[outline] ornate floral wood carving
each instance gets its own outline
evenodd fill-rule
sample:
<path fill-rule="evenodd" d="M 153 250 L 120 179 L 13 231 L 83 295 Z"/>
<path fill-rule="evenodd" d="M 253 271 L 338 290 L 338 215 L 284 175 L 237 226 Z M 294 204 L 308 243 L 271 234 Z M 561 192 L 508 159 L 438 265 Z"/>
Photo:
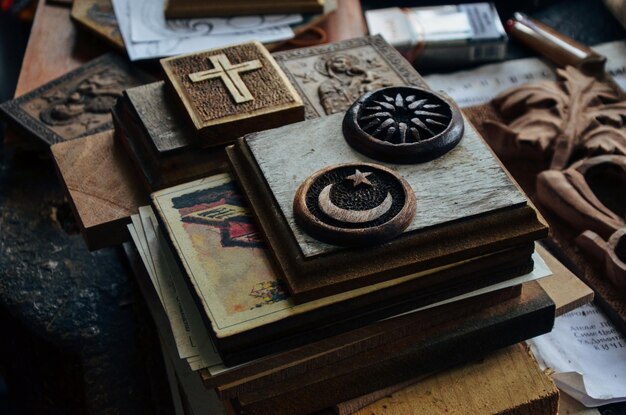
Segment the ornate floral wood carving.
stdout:
<path fill-rule="evenodd" d="M 571 243 L 577 245 L 587 258 L 602 267 L 603 273 L 616 287 L 626 287 L 626 186 L 626 101 L 620 101 L 622 94 L 611 86 L 586 75 L 571 67 L 557 70 L 558 78 L 556 82 L 548 81 L 525 85 L 505 91 L 491 102 L 503 121 L 486 121 L 483 126 L 495 150 L 503 157 L 530 160 L 550 160 L 550 169 L 538 174 L 536 181 L 536 195 L 540 204 L 566 222 L 578 235 Z"/>
<path fill-rule="evenodd" d="M 557 82 L 548 81 L 525 85 L 505 91 L 491 102 L 508 124 L 488 120 L 484 126 L 487 132 L 494 140 L 497 152 L 505 156 L 539 159 L 551 157 L 550 169 L 562 170 L 577 158 L 602 154 L 626 154 L 626 129 L 624 123 L 626 116 L 626 102 L 620 101 L 618 94 L 607 85 L 585 75 L 570 66 L 563 70 L 557 69 L 559 78 Z"/>

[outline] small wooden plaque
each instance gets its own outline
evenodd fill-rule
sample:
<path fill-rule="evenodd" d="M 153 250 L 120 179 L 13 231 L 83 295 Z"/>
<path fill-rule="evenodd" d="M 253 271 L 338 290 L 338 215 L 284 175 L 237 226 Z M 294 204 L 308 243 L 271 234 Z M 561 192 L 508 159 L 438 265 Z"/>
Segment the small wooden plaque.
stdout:
<path fill-rule="evenodd" d="M 112 130 L 71 141 L 55 144 L 50 148 L 61 180 L 88 248 L 92 250 L 119 244 L 131 238 L 126 227 L 132 214 L 137 213 L 137 207 L 146 203 L 147 195 L 140 186 L 136 176 L 122 148 L 114 143 Z"/>
<path fill-rule="evenodd" d="M 119 28 L 116 16 L 112 6 L 111 0 L 74 0 L 72 5 L 71 16 L 76 22 L 86 29 L 118 49 L 124 52 L 125 46 Z"/>
<path fill-rule="evenodd" d="M 164 82 L 159 81 L 126 90 L 112 111 L 115 125 L 115 136 L 125 148 L 131 160 L 138 170 L 146 189 L 151 192 L 227 170 L 226 157 L 223 148 L 198 148 L 193 132 L 175 109 Z"/>
<path fill-rule="evenodd" d="M 169 84 L 178 98 L 180 106 L 187 115 L 201 139 L 201 145 L 212 146 L 223 144 L 247 133 L 277 127 L 304 119 L 304 107 L 300 97 L 266 48 L 258 42 L 251 42 L 224 48 L 216 49 L 160 60 Z"/>
<path fill-rule="evenodd" d="M 536 213 L 507 175 L 471 125 L 466 122 L 464 138 L 451 152 L 429 163 L 405 165 L 382 164 L 399 172 L 413 189 L 417 200 L 417 212 L 412 222 L 399 237 L 389 242 L 364 249 L 345 248 L 321 242 L 308 234 L 296 223 L 292 207 L 298 186 L 312 174 L 329 164 L 371 161 L 347 144 L 341 133 L 342 114 L 333 115 L 247 136 L 239 140 L 236 145 L 227 148 L 229 160 L 267 239 L 276 262 L 296 302 L 303 302 L 436 266 L 465 260 L 517 245 L 532 245 L 533 240 L 546 236 L 547 228 L 538 221 Z"/>
<path fill-rule="evenodd" d="M 345 111 L 359 98 L 365 93 L 384 87 L 409 85 L 427 87 L 423 79 L 402 55 L 379 35 L 375 36 L 355 38 L 335 43 L 274 53 L 274 57 L 302 98 L 306 109 L 306 118 L 310 119 Z"/>
<path fill-rule="evenodd" d="M 13 100 L 0 104 L 0 114 L 16 127 L 50 145 L 107 130 L 112 128 L 110 109 L 121 95 L 123 90 L 146 82 L 151 78 L 136 69 L 126 60 L 114 54 L 106 54 L 32 91 Z"/>

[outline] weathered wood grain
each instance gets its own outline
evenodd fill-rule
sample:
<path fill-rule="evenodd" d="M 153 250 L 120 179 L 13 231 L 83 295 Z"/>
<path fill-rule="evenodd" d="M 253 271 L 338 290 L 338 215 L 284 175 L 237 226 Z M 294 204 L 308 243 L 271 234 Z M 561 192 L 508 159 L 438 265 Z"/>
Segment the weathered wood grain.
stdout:
<path fill-rule="evenodd" d="M 130 238 L 125 224 L 130 222 L 130 215 L 137 213 L 137 207 L 147 203 L 147 195 L 141 188 L 129 162 L 120 146 L 115 145 L 112 130 L 64 143 L 55 144 L 51 148 L 58 173 L 67 193 L 88 248 L 92 250 L 119 244 Z"/>
<path fill-rule="evenodd" d="M 194 144 L 193 136 L 194 132 L 184 121 L 177 110 L 176 98 L 167 92 L 164 80 L 124 90 L 124 94 L 127 98 L 130 105 L 129 111 L 133 112 L 139 120 L 142 132 L 146 135 L 146 148 L 153 150 L 148 154 L 155 155 L 155 162 L 159 162 L 159 156 L 182 151 Z"/>
<path fill-rule="evenodd" d="M 160 82 L 125 91 L 125 97 L 119 99 L 112 112 L 115 129 L 115 136 L 119 144 L 123 146 L 138 172 L 142 182 L 148 191 L 152 192 L 228 170 L 224 148 L 197 148 L 192 142 L 193 136 L 175 116 L 175 113 L 167 112 L 166 97 L 162 95 L 164 83 Z M 156 143 L 160 143 L 160 148 L 169 150 L 157 152 Z M 134 100 L 129 100 L 132 95 Z"/>
<path fill-rule="evenodd" d="M 500 166 L 472 126 L 466 123 L 466 132 L 461 142 L 449 153 L 428 163 L 406 165 L 382 164 L 399 172 L 412 187 L 417 199 L 417 212 L 412 222 L 405 231 L 405 235 L 415 231 L 478 215 L 485 215 L 500 209 L 513 208 L 526 204 L 526 199 L 508 178 Z M 244 139 L 263 175 L 292 231 L 304 256 L 308 258 L 323 254 L 335 253 L 341 248 L 322 243 L 306 234 L 296 225 L 292 209 L 293 202 L 298 186 L 314 173 L 329 165 L 350 162 L 372 162 L 372 160 L 359 153 L 345 142 L 341 129 L 343 113 L 282 127 L 278 129 L 249 135 Z"/>
<path fill-rule="evenodd" d="M 529 414 L 544 415 L 556 415 L 559 404 L 559 392 L 550 377 L 541 370 L 533 357 L 523 344 L 517 344 L 488 356 L 483 360 L 470 363 L 431 376 L 423 380 L 418 379 L 413 385 L 396 390 L 387 390 L 388 394 L 376 402 L 364 407 L 359 407 L 358 402 L 339 404 L 336 413 L 340 415 L 380 415 L 385 414 L 404 415 L 445 413 L 452 415 L 472 414 L 477 415 L 525 415 Z"/>
<path fill-rule="evenodd" d="M 526 199 L 507 176 L 491 153 L 476 134 L 466 136 L 453 151 L 429 164 L 440 168 L 417 166 L 394 166 L 412 186 L 417 198 L 417 217 L 428 223 L 432 218 L 428 216 L 429 211 L 441 225 L 403 234 L 390 242 L 365 249 L 348 249 L 324 244 L 304 234 L 294 223 L 291 208 L 292 198 L 299 183 L 312 171 L 338 159 L 369 160 L 357 153 L 342 140 L 332 140 L 340 131 L 341 114 L 307 121 L 307 134 L 303 135 L 300 123 L 240 139 L 237 145 L 227 148 L 230 163 L 268 241 L 273 255 L 295 301 L 302 302 L 417 271 L 444 264 L 449 261 L 455 262 L 525 243 L 532 245 L 532 241 L 546 236 L 547 229 L 537 218 L 535 210 L 525 203 Z M 271 161 L 263 165 L 267 174 L 293 192 L 291 196 L 281 189 L 282 196 L 273 192 L 251 149 L 246 144 L 253 141 L 258 151 Z M 294 237 L 293 229 L 314 246 L 327 248 L 329 253 L 306 258 Z M 475 172 L 462 166 L 465 158 L 485 161 L 486 169 Z M 266 149 L 261 149 L 261 143 L 275 150 L 274 157 Z M 414 220 L 413 228 L 422 228 L 423 224 Z M 480 206 L 468 205 L 468 199 L 476 202 Z M 412 175 L 402 169 L 417 169 Z M 278 178 L 278 171 L 285 173 L 283 178 Z M 481 179 L 492 184 L 491 190 Z M 299 145 L 298 138 L 309 145 Z M 286 152 L 298 157 L 285 157 Z M 457 177 L 449 173 L 456 169 Z M 424 177 L 416 172 L 424 170 Z M 467 207 L 465 212 L 457 205 Z M 432 209 L 424 208 L 429 202 Z M 487 171 L 495 173 L 485 177 Z M 269 169 L 270 164 L 279 170 Z M 276 135 L 279 141 L 271 140 Z M 448 208 L 443 208 L 447 199 Z M 471 188 L 476 184 L 478 191 Z"/>
<path fill-rule="evenodd" d="M 249 132 L 273 128 L 304 119 L 304 107 L 301 99 L 265 47 L 258 42 L 250 42 L 243 44 L 180 56 L 161 60 L 161 65 L 165 72 L 167 82 L 178 102 L 180 109 L 196 130 L 200 145 L 211 146 L 223 144 Z"/>

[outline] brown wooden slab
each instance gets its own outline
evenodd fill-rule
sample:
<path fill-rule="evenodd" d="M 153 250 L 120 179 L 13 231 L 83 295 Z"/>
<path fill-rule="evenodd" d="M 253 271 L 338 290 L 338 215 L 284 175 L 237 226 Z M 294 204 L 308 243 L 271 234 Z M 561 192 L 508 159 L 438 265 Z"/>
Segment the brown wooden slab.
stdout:
<path fill-rule="evenodd" d="M 216 385 L 216 390 L 222 399 L 230 399 L 249 392 L 269 387 L 281 382 L 286 385 L 297 380 L 304 373 L 324 371 L 320 376 L 326 379 L 333 377 L 335 371 L 352 367 L 365 352 L 374 352 L 379 348 L 413 335 L 417 331 L 427 330 L 450 319 L 457 319 L 519 296 L 521 292 L 521 286 L 506 289 L 433 308 L 410 314 L 381 321 L 319 341 L 306 344 L 298 348 L 269 357 L 263 361 L 254 361 L 238 370 L 219 375 L 205 381 L 205 385 Z"/>
<path fill-rule="evenodd" d="M 338 346 L 354 353 L 363 349 L 345 334 L 332 341 L 330 340 L 304 346 L 298 349 L 255 361 L 243 366 L 235 368 L 230 372 L 222 373 L 208 380 L 209 376 L 206 371 L 199 371 L 208 388 L 210 383 L 213 385 L 237 382 L 243 387 L 261 387 L 269 385 L 279 380 L 285 380 L 317 367 L 333 363 L 333 359 L 344 359 L 350 354 L 334 352 Z M 130 243 L 124 243 L 124 249 L 132 267 L 143 295 L 160 330 L 165 330 L 161 334 L 165 336 L 173 337 L 167 317 L 161 305 L 154 287 L 140 259 L 135 247 Z M 464 309 L 466 313 L 508 300 L 517 296 L 521 293 L 521 287 L 517 286 L 464 301 Z M 445 317 L 449 307 L 443 306 L 435 314 L 417 313 L 421 316 L 418 320 L 428 326 Z M 393 323 L 387 330 L 393 338 L 398 336 L 398 329 L 402 325 Z M 372 328 L 368 332 L 373 340 L 376 329 Z M 359 339 L 359 333 L 352 333 L 351 338 Z M 435 319 L 427 319 L 427 315 L 434 315 Z M 454 310 L 461 310 L 458 306 Z M 326 346 L 326 353 L 322 352 Z M 387 339 L 382 337 L 383 342 Z M 335 353 L 335 357 L 330 356 Z"/>
<path fill-rule="evenodd" d="M 143 185 L 148 192 L 152 192 L 221 172 L 226 171 L 228 167 L 224 149 L 219 147 L 203 149 L 194 147 L 186 147 L 186 151 L 171 151 L 161 155 L 154 154 L 154 148 L 146 141 L 153 141 L 148 137 L 147 126 L 139 120 L 136 113 L 129 103 L 127 97 L 122 97 L 112 110 L 112 114 L 115 127 L 115 136 L 117 141 L 125 150 L 137 171 Z M 156 116 L 162 115 L 160 124 L 155 118 L 154 124 L 159 124 L 162 132 L 166 128 L 169 136 L 175 135 L 175 140 L 180 143 L 192 136 L 175 126 L 171 119 L 164 115 L 161 107 L 150 104 L 150 108 Z"/>
<path fill-rule="evenodd" d="M 168 91 L 164 80 L 125 90 L 123 103 L 128 107 L 123 109 L 132 114 L 143 134 L 138 141 L 142 143 L 146 150 L 147 155 L 157 164 L 163 163 L 160 157 L 182 152 L 190 147 L 194 147 L 194 130 L 187 125 L 177 109 L 176 97 Z"/>
<path fill-rule="evenodd" d="M 130 238 L 125 225 L 130 222 L 130 215 L 137 213 L 137 207 L 147 202 L 147 195 L 141 188 L 128 159 L 120 146 L 115 145 L 112 131 L 106 131 L 101 133 L 67 142 L 55 144 L 51 148 L 59 176 L 66 190 L 80 229 L 89 249 L 93 250 L 122 243 Z"/>
<path fill-rule="evenodd" d="M 136 69 L 124 59 L 114 54 L 106 54 L 24 95 L 0 105 L 0 113 L 16 128 L 50 145 L 107 130 L 112 128 L 110 109 L 125 88 L 135 86 L 145 82 L 149 79 L 147 75 Z"/>
<path fill-rule="evenodd" d="M 316 170 L 309 165 L 309 158 L 314 158 L 316 163 L 331 162 L 325 157 L 315 155 L 316 151 L 328 153 L 326 146 L 331 146 L 341 158 L 359 161 L 368 160 L 342 141 L 340 135 L 342 113 L 251 135 L 239 140 L 237 145 L 226 148 L 230 163 L 268 242 L 279 270 L 282 274 L 295 301 L 302 302 L 451 262 L 455 262 L 523 243 L 532 245 L 532 241 L 545 236 L 548 230 L 538 220 L 533 208 L 525 204 L 526 200 L 502 171 L 479 136 L 466 136 L 459 146 L 448 154 L 424 167 L 389 165 L 400 172 L 415 189 L 419 210 L 428 197 L 419 197 L 425 193 L 432 196 L 434 219 L 425 214 L 432 210 L 419 211 L 413 224 L 398 238 L 383 245 L 356 249 L 341 248 L 320 243 L 302 232 L 296 224 L 290 207 L 298 182 L 297 175 L 303 176 L 293 164 L 299 164 L 304 171 Z M 451 200 L 453 180 L 444 176 L 448 172 L 441 163 L 454 164 L 455 153 L 461 160 L 485 158 L 490 159 L 481 172 L 492 171 L 487 179 L 493 182 L 481 183 L 470 167 L 458 182 L 466 190 L 454 192 L 460 197 L 457 201 Z M 410 170 L 419 169 L 431 168 L 434 175 L 448 184 L 437 188 L 429 188 L 436 180 L 424 180 L 422 175 Z M 480 199 L 481 206 L 470 205 L 466 196 L 472 192 Z M 448 198 L 453 209 L 441 209 L 441 198 Z M 498 194 L 500 209 L 494 209 L 496 201 L 489 203 L 490 196 Z M 283 167 L 274 169 L 266 163 L 266 157 L 275 157 L 274 165 Z M 467 210 L 459 208 L 460 203 L 474 211 L 472 216 L 466 217 Z M 423 220 L 433 220 L 425 230 Z M 477 157 L 463 156 L 469 153 L 480 155 Z M 309 254 L 303 253 L 302 246 L 307 247 Z M 274 187 L 269 186 L 270 174 Z M 489 183 L 495 187 L 489 191 Z M 259 160 L 261 150 L 264 158 Z"/>
<path fill-rule="evenodd" d="M 231 176 L 220 174 L 152 194 L 152 202 L 165 236 L 176 256 L 198 306 L 202 310 L 205 322 L 224 361 L 230 364 L 277 352 L 363 325 L 392 315 L 475 290 L 529 271 L 532 246 L 521 245 L 499 252 L 415 275 L 404 275 L 400 278 L 303 305 L 296 305 L 287 294 L 270 261 L 268 250 L 262 243 L 254 222 Z"/>
<path fill-rule="evenodd" d="M 165 14 L 167 18 L 189 18 L 201 16 L 221 16 L 244 15 L 267 14 L 302 13 L 320 13 L 324 11 L 324 0 L 284 0 L 280 1 L 272 0 L 238 0 L 226 2 L 208 2 L 200 0 L 167 0 L 165 7 Z"/>
<path fill-rule="evenodd" d="M 166 75 L 167 82 L 177 100 L 179 109 L 191 123 L 199 139 L 198 143 L 203 146 L 214 146 L 231 142 L 238 137 L 247 133 L 277 127 L 304 119 L 304 107 L 301 99 L 267 49 L 260 42 L 250 42 L 237 45 L 194 53 L 161 60 L 161 65 Z"/>
<path fill-rule="evenodd" d="M 124 51 L 125 47 L 119 28 L 115 14 L 113 10 L 111 0 L 74 0 L 72 5 L 71 18 L 84 28 L 102 39 L 119 50 Z"/>
<path fill-rule="evenodd" d="M 414 378 L 420 374 L 452 366 L 467 360 L 482 357 L 489 352 L 550 331 L 554 321 L 554 304 L 543 290 L 534 282 L 524 285 L 522 296 L 459 319 L 449 320 L 434 329 L 427 329 L 401 340 L 364 353 L 355 358 L 352 366 L 343 368 L 327 367 L 317 371 L 310 371 L 305 375 L 287 382 L 278 382 L 270 387 L 254 390 L 238 396 L 237 401 L 238 408 L 250 414 L 288 414 L 297 413 L 308 414 L 367 393 Z M 333 379 L 324 378 L 325 372 L 333 372 Z"/>
<path fill-rule="evenodd" d="M 352 103 L 366 92 L 383 87 L 409 85 L 427 87 L 422 78 L 416 71 L 399 53 L 380 36 L 373 36 L 346 40 L 335 43 L 287 51 L 272 53 L 275 59 L 304 101 L 307 120 L 347 110 Z"/>
<path fill-rule="evenodd" d="M 336 415 L 380 415 L 385 414 L 404 415 L 445 413 L 452 415 L 474 414 L 479 415 L 507 414 L 512 415 L 556 415 L 559 408 L 559 392 L 551 378 L 541 370 L 533 357 L 523 344 L 518 344 L 492 354 L 480 361 L 473 362 L 433 375 L 410 386 L 394 390 L 382 390 L 387 394 L 379 394 L 381 399 L 365 407 L 360 406 L 358 402 L 344 403 L 337 406 L 335 411 Z"/>
<path fill-rule="evenodd" d="M 541 244 L 537 242 L 536 247 L 537 253 L 543 258 L 546 264 L 551 270 L 553 275 L 539 280 L 539 283 L 552 299 L 556 306 L 556 315 L 560 316 L 594 300 L 594 291 L 578 278 L 561 262 L 557 259 Z"/>

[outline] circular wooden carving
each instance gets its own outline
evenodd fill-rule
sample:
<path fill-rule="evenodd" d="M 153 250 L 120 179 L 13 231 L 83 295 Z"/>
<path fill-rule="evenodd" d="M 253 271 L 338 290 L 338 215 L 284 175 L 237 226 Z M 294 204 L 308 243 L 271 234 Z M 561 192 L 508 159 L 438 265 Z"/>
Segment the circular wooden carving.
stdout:
<path fill-rule="evenodd" d="M 343 134 L 350 145 L 360 152 L 376 160 L 401 163 L 412 163 L 428 161 L 438 157 L 453 149 L 463 136 L 464 126 L 462 115 L 456 105 L 446 98 L 431 91 L 415 87 L 389 87 L 366 93 L 351 106 L 343 119 Z"/>
<path fill-rule="evenodd" d="M 402 233 L 411 222 L 415 214 L 416 203 L 414 194 L 408 183 L 396 172 L 383 166 L 367 163 L 347 163 L 328 167 L 315 173 L 304 181 L 299 188 L 294 199 L 294 215 L 297 223 L 310 235 L 325 242 L 341 245 L 368 245 L 377 244 L 395 237 Z"/>

